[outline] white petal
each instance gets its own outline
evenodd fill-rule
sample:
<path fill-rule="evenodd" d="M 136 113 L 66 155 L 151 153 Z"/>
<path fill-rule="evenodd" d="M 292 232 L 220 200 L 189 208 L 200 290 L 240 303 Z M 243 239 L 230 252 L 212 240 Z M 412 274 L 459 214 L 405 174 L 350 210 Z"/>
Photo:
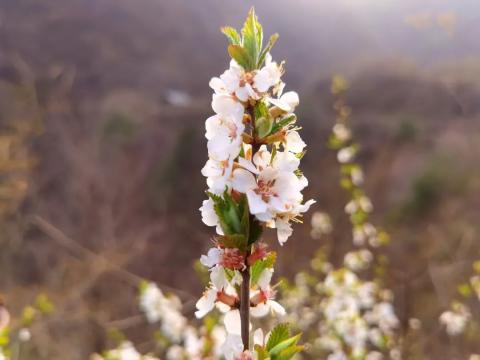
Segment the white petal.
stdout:
<path fill-rule="evenodd" d="M 263 270 L 258 279 L 257 284 L 261 289 L 265 290 L 269 287 L 273 274 L 274 271 L 273 268 L 267 268 Z"/>
<path fill-rule="evenodd" d="M 259 213 L 255 214 L 255 217 L 259 220 L 263 222 L 268 222 L 272 220 L 274 216 L 270 211 L 265 211 L 267 212 Z"/>
<path fill-rule="evenodd" d="M 226 330 L 229 334 L 232 334 L 241 335 L 241 325 L 240 314 L 239 310 L 233 310 L 226 313 L 224 319 L 224 323 Z"/>
<path fill-rule="evenodd" d="M 290 151 L 294 153 L 298 153 L 302 152 L 306 145 L 304 141 L 301 138 L 298 132 L 294 130 L 288 132 L 285 138 L 285 144 L 286 150 Z"/>
<path fill-rule="evenodd" d="M 204 167 L 202 168 L 201 172 L 203 176 L 208 177 L 221 176 L 223 171 L 223 170 L 219 162 L 209 159 L 206 163 Z"/>
<path fill-rule="evenodd" d="M 245 87 L 248 93 L 249 97 L 256 100 L 260 98 L 260 97 L 255 91 L 250 84 L 246 84 L 246 86 Z"/>
<path fill-rule="evenodd" d="M 208 226 L 217 226 L 219 222 L 219 221 L 218 217 L 214 209 L 214 205 L 213 201 L 209 198 L 209 199 L 203 201 L 201 206 L 199 210 L 201 211 L 202 221 Z"/>
<path fill-rule="evenodd" d="M 298 168 L 300 164 L 300 159 L 292 153 L 288 151 L 279 152 L 281 151 L 277 152 L 273 161 L 272 166 L 280 171 L 293 172 L 298 169 Z"/>
<path fill-rule="evenodd" d="M 244 86 L 236 89 L 235 94 L 238 99 L 243 102 L 245 102 L 247 101 L 249 97 L 249 93 L 247 88 Z"/>
<path fill-rule="evenodd" d="M 215 266 L 217 267 L 212 268 L 210 275 L 210 279 L 212 283 L 217 290 L 221 290 L 227 287 L 229 284 L 225 274 L 224 268 L 220 266 Z"/>
<path fill-rule="evenodd" d="M 253 157 L 253 161 L 258 168 L 263 169 L 270 165 L 271 158 L 271 154 L 268 150 L 266 146 L 267 145 L 262 145 Z"/>
<path fill-rule="evenodd" d="M 240 335 L 230 334 L 228 334 L 225 341 L 222 345 L 220 351 L 221 349 L 221 354 L 225 359 L 226 360 L 233 360 L 243 352 L 243 343 Z"/>
<path fill-rule="evenodd" d="M 289 113 L 293 112 L 295 108 L 299 103 L 299 98 L 297 93 L 293 91 L 291 91 L 284 94 L 279 98 L 278 99 L 272 98 L 268 98 L 268 101 L 272 104 L 276 106 L 285 112 Z"/>
<path fill-rule="evenodd" d="M 289 222 L 283 219 L 277 219 L 276 221 L 277 235 L 280 245 L 282 245 L 286 242 L 293 232 L 293 230 Z"/>
<path fill-rule="evenodd" d="M 270 310 L 269 306 L 265 303 L 261 303 L 251 308 L 250 307 L 250 312 L 253 317 L 262 317 L 267 316 Z"/>
<path fill-rule="evenodd" d="M 239 157 L 238 159 L 239 165 L 246 169 L 247 170 L 255 174 L 259 174 L 259 172 L 255 166 L 252 162 L 242 157 Z"/>
<path fill-rule="evenodd" d="M 246 191 L 250 212 L 253 214 L 264 213 L 267 211 L 268 205 L 262 198 L 262 197 L 251 190 Z"/>
<path fill-rule="evenodd" d="M 226 116 L 232 116 L 236 119 L 242 119 L 244 112 L 244 108 L 242 104 L 237 101 L 232 97 L 228 95 L 220 94 L 214 94 L 212 101 L 212 107 L 215 112 L 219 115 Z"/>
<path fill-rule="evenodd" d="M 217 77 L 213 77 L 210 81 L 209 84 L 210 88 L 212 88 L 215 92 L 216 93 L 225 93 L 227 90 L 225 84 L 221 79 Z"/>
<path fill-rule="evenodd" d="M 222 250 L 217 248 L 212 248 L 208 251 L 207 255 L 202 255 L 200 259 L 200 262 L 206 267 L 212 267 L 218 264 L 220 261 L 222 253 Z"/>
<path fill-rule="evenodd" d="M 316 203 L 316 201 L 312 199 L 309 200 L 303 204 L 298 206 L 296 209 L 297 212 L 299 213 L 303 213 L 308 211 L 311 206 L 312 205 Z"/>
<path fill-rule="evenodd" d="M 293 91 L 289 91 L 282 95 L 281 98 L 282 102 L 287 103 L 291 110 L 289 111 L 293 111 L 296 106 L 298 106 L 299 102 L 299 97 L 297 93 Z"/>
<path fill-rule="evenodd" d="M 245 193 L 250 190 L 255 189 L 257 185 L 253 174 L 246 170 L 242 169 L 234 169 L 232 176 L 232 183 L 233 189 L 242 193 Z"/>
<path fill-rule="evenodd" d="M 263 346 L 264 344 L 264 337 L 263 330 L 260 328 L 258 328 L 258 329 L 254 331 L 253 336 L 254 345 L 258 345 Z"/>
<path fill-rule="evenodd" d="M 213 310 L 215 303 L 217 295 L 217 290 L 212 288 L 209 288 L 204 294 L 197 302 L 196 305 L 197 310 L 195 313 L 195 315 L 198 319 L 203 317 L 212 310 Z"/>
<path fill-rule="evenodd" d="M 266 92 L 272 85 L 272 81 L 268 72 L 265 68 L 264 68 L 257 72 L 257 73 L 254 78 L 254 87 L 260 92 Z"/>
<path fill-rule="evenodd" d="M 270 307 L 271 311 L 275 314 L 279 316 L 284 316 L 286 313 L 285 309 L 282 305 L 277 302 L 273 300 L 268 300 L 267 302 Z"/>

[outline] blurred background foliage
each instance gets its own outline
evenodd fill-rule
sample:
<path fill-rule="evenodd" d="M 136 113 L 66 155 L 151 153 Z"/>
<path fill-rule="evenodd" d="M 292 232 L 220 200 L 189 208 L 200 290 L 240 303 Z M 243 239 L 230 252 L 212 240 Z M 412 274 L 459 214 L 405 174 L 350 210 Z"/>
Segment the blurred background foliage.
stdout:
<path fill-rule="evenodd" d="M 198 296 L 202 287 L 191 265 L 209 245 L 212 233 L 201 222 L 198 210 L 205 186 L 199 171 L 206 160 L 203 122 L 210 113 L 208 79 L 222 72 L 229 62 L 225 42 L 218 28 L 226 23 L 238 27 L 251 3 L 214 0 L 193 1 L 141 0 L 4 0 L 0 5 L 0 290 L 13 314 L 34 301 L 38 292 L 47 292 L 58 307 L 32 341 L 42 349 L 33 358 L 81 359 L 104 348 L 108 329 L 123 327 L 119 320 L 136 316 L 135 289 L 124 285 L 135 284 L 143 277 L 176 289 L 187 304 Z M 457 285 L 469 276 L 472 261 L 479 257 L 480 123 L 480 55 L 478 5 L 473 1 L 321 0 L 269 0 L 253 2 L 267 33 L 281 33 L 273 56 L 287 61 L 286 83 L 300 94 L 299 120 L 309 149 L 302 166 L 311 184 L 304 196 L 318 200 L 317 209 L 329 209 L 335 229 L 332 254 L 339 257 L 351 246 L 351 232 L 342 210 L 347 198 L 340 188 L 335 154 L 325 147 L 334 116 L 329 82 L 334 73 L 346 74 L 351 86 L 346 99 L 353 112 L 352 125 L 361 146 L 359 159 L 368 174 L 366 188 L 375 205 L 375 222 L 384 226 L 393 237 L 386 253 L 390 256 L 391 286 L 395 292 L 397 309 L 405 325 L 412 316 L 421 319 L 426 329 L 436 328 L 438 315 L 457 294 Z M 322 244 L 309 238 L 310 227 L 298 225 L 284 255 L 278 259 L 280 273 L 290 279 L 298 269 L 307 267 L 315 250 Z M 462 343 L 452 343 L 442 334 L 434 332 L 420 340 L 418 354 L 434 354 L 434 359 L 451 359 L 462 355 Z M 127 333 L 133 341 L 142 337 L 134 320 Z"/>

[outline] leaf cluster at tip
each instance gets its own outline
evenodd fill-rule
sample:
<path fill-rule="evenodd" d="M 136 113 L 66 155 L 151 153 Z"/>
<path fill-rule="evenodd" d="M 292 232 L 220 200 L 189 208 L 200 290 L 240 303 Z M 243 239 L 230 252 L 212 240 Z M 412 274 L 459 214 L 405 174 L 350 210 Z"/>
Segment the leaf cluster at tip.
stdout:
<path fill-rule="evenodd" d="M 278 39 L 279 35 L 277 34 L 273 34 L 268 41 L 265 47 L 263 47 L 263 30 L 262 26 L 259 22 L 253 8 L 251 8 L 240 34 L 233 28 L 228 26 L 221 28 L 222 33 L 225 34 L 230 44 L 228 47 L 228 52 L 233 59 L 246 70 L 249 71 L 260 68 L 263 64 L 268 53 Z"/>

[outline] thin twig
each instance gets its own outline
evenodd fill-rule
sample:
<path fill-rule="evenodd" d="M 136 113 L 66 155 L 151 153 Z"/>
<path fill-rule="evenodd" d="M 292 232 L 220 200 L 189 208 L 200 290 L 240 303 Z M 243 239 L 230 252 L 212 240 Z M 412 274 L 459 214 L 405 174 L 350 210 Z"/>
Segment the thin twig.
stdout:
<path fill-rule="evenodd" d="M 38 215 L 34 215 L 31 220 L 31 222 L 52 239 L 63 246 L 77 253 L 98 263 L 103 263 L 104 266 L 115 273 L 119 274 L 133 286 L 137 287 L 145 279 L 135 274 L 130 272 L 108 260 L 104 257 L 81 245 L 77 242 L 69 237 L 59 229 Z M 167 285 L 161 284 L 160 287 L 165 290 L 182 295 L 186 298 L 192 299 L 193 295 L 183 290 L 171 287 Z"/>

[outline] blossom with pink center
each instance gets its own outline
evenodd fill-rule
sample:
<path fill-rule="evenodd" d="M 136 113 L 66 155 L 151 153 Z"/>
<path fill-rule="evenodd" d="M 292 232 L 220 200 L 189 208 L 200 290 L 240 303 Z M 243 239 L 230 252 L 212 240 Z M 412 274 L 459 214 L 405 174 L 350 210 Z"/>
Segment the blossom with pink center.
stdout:
<path fill-rule="evenodd" d="M 252 293 L 251 303 L 256 306 L 251 307 L 251 312 L 252 316 L 257 317 L 261 317 L 265 316 L 269 313 L 275 314 L 279 316 L 284 316 L 286 312 L 282 305 L 281 305 L 276 301 L 274 300 L 276 292 L 270 285 L 271 279 L 273 275 L 273 268 L 266 268 L 261 274 L 257 282 L 259 289 L 258 291 Z"/>
<path fill-rule="evenodd" d="M 211 248 L 206 255 L 202 255 L 200 261 L 205 267 L 211 268 L 218 265 L 228 269 L 235 270 L 240 270 L 245 268 L 245 256 L 239 249 L 235 248 L 227 248 L 223 249 L 219 248 Z"/>
<path fill-rule="evenodd" d="M 227 94 L 234 95 L 239 101 L 246 102 L 249 98 L 256 100 L 260 98 L 259 94 L 254 89 L 252 85 L 254 80 L 254 76 L 252 72 L 246 72 L 233 58 L 230 63 L 230 67 L 219 77 L 212 78 L 209 84 L 212 89 L 218 94 Z"/>

